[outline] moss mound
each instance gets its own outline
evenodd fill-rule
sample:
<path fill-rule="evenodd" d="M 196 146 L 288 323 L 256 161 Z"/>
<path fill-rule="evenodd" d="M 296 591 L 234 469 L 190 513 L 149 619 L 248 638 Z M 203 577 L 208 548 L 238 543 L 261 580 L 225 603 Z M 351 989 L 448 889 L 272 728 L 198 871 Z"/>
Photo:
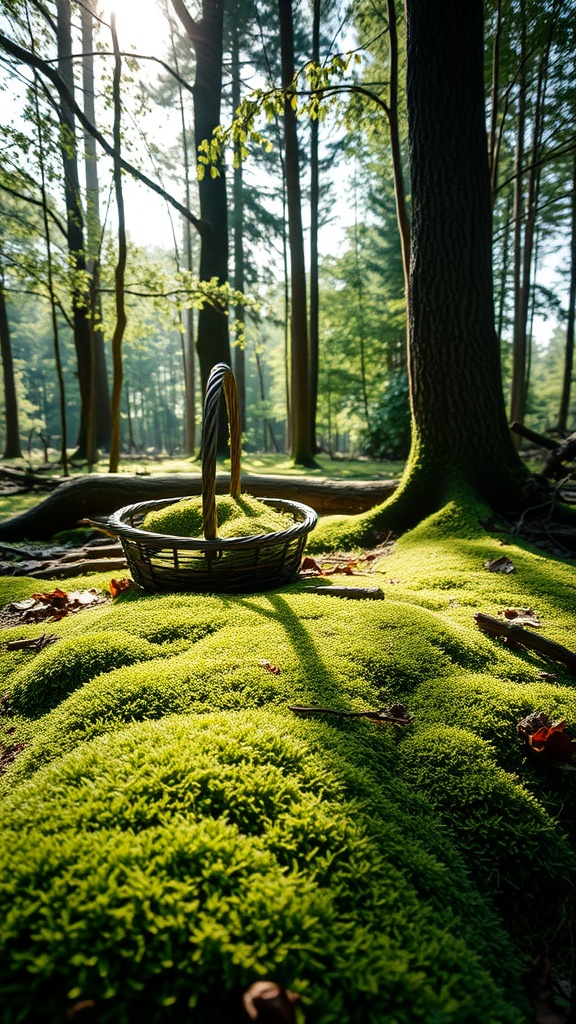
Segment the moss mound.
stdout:
<path fill-rule="evenodd" d="M 115 631 L 71 638 L 45 650 L 29 665 L 15 675 L 11 692 L 11 704 L 16 711 L 33 718 L 40 717 L 60 703 L 68 694 L 84 684 L 94 676 L 118 666 L 124 666 L 157 656 L 158 650 L 154 645 L 121 631 Z"/>
<path fill-rule="evenodd" d="M 223 538 L 243 537 L 282 531 L 293 525 L 294 520 L 289 514 L 277 511 L 251 496 L 244 494 L 237 498 L 226 495 L 216 496 L 216 504 L 218 535 Z M 203 538 L 202 497 L 193 497 L 179 501 L 162 509 L 149 511 L 143 521 L 143 528 L 151 532 L 184 537 Z"/>
<path fill-rule="evenodd" d="M 370 774 L 347 764 L 345 743 L 326 726 L 278 722 L 270 713 L 211 715 L 199 722 L 178 717 L 129 727 L 120 734 L 87 744 L 20 789 L 6 802 L 1 851 L 0 930 L 4 983 L 0 977 L 0 992 L 11 992 L 5 1024 L 15 1021 L 24 996 L 35 1021 L 54 1020 L 66 1000 L 88 996 L 102 1000 L 101 1020 L 240 1021 L 240 993 L 256 977 L 274 977 L 300 992 L 315 1021 L 460 1021 L 480 1018 L 514 1022 L 521 1018 L 502 993 L 505 981 L 514 988 L 515 965 L 497 922 L 475 894 L 455 856 L 444 863 L 429 815 L 390 777 L 386 795 L 376 792 Z M 37 836 L 34 845 L 25 837 L 25 826 Z"/>
<path fill-rule="evenodd" d="M 576 685 L 569 669 L 479 632 L 474 611 L 497 615 L 506 607 L 532 608 L 548 638 L 572 647 L 574 567 L 505 538 L 515 573 L 500 576 L 483 568 L 503 547 L 474 520 L 481 511 L 452 504 L 408 534 L 364 576 L 326 578 L 322 596 L 309 592 L 306 579 L 274 592 L 241 597 L 131 593 L 53 625 L 59 642 L 38 655 L 22 649 L 3 653 L 15 717 L 0 716 L 0 742 L 25 745 L 2 777 L 0 815 L 0 1002 L 6 1022 L 59 1020 L 71 999 L 94 998 L 101 1022 L 241 1024 L 241 991 L 258 978 L 272 977 L 302 994 L 299 1024 L 333 1024 L 525 1022 L 532 1018 L 519 986 L 522 973 L 546 947 L 558 979 L 569 977 L 570 942 L 564 924 L 573 920 L 576 826 L 576 774 L 527 762 L 516 732 L 519 719 L 539 708 L 576 732 Z M 405 703 L 414 720 L 403 729 L 362 719 L 294 715 L 288 704 L 355 710 Z M 382 587 L 386 600 L 375 602 L 339 600 L 329 595 L 330 584 Z M 36 581 L 13 581 L 21 598 L 37 590 Z M 40 624 L 5 632 L 19 638 L 46 628 Z M 10 601 L 12 580 L 0 584 Z"/>

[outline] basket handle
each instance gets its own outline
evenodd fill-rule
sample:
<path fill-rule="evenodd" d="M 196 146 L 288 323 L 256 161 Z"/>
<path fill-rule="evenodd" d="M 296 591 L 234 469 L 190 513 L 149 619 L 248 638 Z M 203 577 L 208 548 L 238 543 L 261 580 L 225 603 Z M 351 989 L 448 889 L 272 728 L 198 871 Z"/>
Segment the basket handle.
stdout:
<path fill-rule="evenodd" d="M 217 536 L 216 489 L 216 464 L 219 417 L 222 391 L 225 398 L 229 426 L 231 471 L 229 493 L 234 498 L 238 498 L 241 490 L 240 471 L 241 439 L 241 429 L 237 389 L 234 375 L 230 367 L 224 363 L 218 363 L 212 369 L 208 379 L 204 403 L 203 437 L 202 442 L 202 509 L 205 540 L 214 540 Z"/>

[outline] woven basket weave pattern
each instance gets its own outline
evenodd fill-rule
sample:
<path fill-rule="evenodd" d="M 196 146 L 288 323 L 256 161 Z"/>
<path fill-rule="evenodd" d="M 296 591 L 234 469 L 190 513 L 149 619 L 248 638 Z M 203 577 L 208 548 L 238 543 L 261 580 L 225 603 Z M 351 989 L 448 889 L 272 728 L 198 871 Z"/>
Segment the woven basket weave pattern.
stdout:
<path fill-rule="evenodd" d="M 295 524 L 282 531 L 245 537 L 218 538 L 215 493 L 217 440 L 221 398 L 224 392 L 230 430 L 230 448 L 231 468 L 230 493 L 234 498 L 240 496 L 240 466 L 241 434 L 236 385 L 232 372 L 226 364 L 219 364 L 212 369 L 207 388 L 204 409 L 202 480 L 202 496 L 204 539 L 181 537 L 152 533 L 141 528 L 148 511 L 174 504 L 175 499 L 143 502 L 124 507 L 110 517 L 107 526 L 120 537 L 134 581 L 149 591 L 249 592 L 279 586 L 291 580 L 299 568 L 307 535 L 315 526 L 317 517 L 314 511 L 301 503 L 272 498 L 259 499 L 266 505 L 292 515 Z"/>

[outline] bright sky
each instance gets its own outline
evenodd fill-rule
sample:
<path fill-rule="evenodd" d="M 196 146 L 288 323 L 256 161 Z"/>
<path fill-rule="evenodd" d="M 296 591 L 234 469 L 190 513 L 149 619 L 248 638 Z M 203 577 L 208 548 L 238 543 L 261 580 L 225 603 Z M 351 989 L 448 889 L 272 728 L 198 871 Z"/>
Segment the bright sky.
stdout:
<path fill-rule="evenodd" d="M 167 204 L 158 196 L 126 175 L 124 181 L 127 226 L 131 239 L 138 245 L 156 245 L 171 248 L 173 244 L 173 223 L 176 236 L 180 241 L 182 229 L 179 215 L 174 211 L 167 212 Z M 111 0 L 106 16 L 115 9 L 120 47 L 125 51 L 132 49 L 137 53 L 165 58 L 169 36 L 166 18 L 155 0 Z M 336 197 L 332 212 L 336 215 L 332 223 L 321 231 L 320 252 L 335 254 L 342 243 L 343 225 L 351 223 L 352 215 L 343 184 L 336 182 Z M 181 130 L 179 111 L 169 111 L 164 108 L 150 114 L 146 120 L 145 131 L 158 144 L 171 145 Z M 534 334 L 538 344 L 547 344 L 556 322 L 535 317 Z M 547 286 L 553 286 L 560 257 L 551 257 L 541 269 L 539 276 Z M 154 81 L 158 72 L 153 62 L 142 63 L 140 79 Z M 149 176 L 155 177 L 152 169 L 148 167 Z M 165 2 L 171 10 L 170 0 Z"/>

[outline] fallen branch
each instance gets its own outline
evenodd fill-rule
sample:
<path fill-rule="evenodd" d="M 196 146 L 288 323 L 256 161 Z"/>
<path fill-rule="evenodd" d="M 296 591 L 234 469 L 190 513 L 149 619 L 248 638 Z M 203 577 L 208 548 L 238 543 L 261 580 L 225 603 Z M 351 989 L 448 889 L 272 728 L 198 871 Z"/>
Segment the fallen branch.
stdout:
<path fill-rule="evenodd" d="M 320 594 L 326 596 L 356 600 L 383 600 L 385 596 L 380 587 L 352 587 L 324 585 L 326 586 L 312 586 L 306 587 L 306 593 Z"/>
<path fill-rule="evenodd" d="M 0 540 L 45 539 L 62 530 L 73 527 L 81 519 L 107 515 L 128 504 L 148 500 L 201 494 L 202 482 L 200 475 L 170 474 L 146 477 L 123 474 L 90 474 L 63 482 L 44 500 L 34 507 L 0 524 Z M 397 487 L 397 481 L 338 481 L 301 477 L 242 474 L 242 489 L 255 497 L 277 497 L 300 501 L 310 505 L 320 513 L 354 514 L 365 511 L 386 500 Z M 229 485 L 229 475 L 218 473 L 216 480 L 216 493 L 227 493 Z"/>
<path fill-rule="evenodd" d="M 508 622 L 504 622 L 486 614 L 478 612 L 474 616 L 476 623 L 480 629 L 493 635 L 502 636 L 515 643 L 536 651 L 548 657 L 552 660 L 562 663 L 572 670 L 576 670 L 576 652 L 569 649 L 539 634 L 528 631 L 521 626 Z"/>
<path fill-rule="evenodd" d="M 559 447 L 560 443 L 551 437 L 544 435 L 533 430 L 514 420 L 510 425 L 510 429 L 519 436 L 535 444 L 548 450 L 553 451 Z"/>

